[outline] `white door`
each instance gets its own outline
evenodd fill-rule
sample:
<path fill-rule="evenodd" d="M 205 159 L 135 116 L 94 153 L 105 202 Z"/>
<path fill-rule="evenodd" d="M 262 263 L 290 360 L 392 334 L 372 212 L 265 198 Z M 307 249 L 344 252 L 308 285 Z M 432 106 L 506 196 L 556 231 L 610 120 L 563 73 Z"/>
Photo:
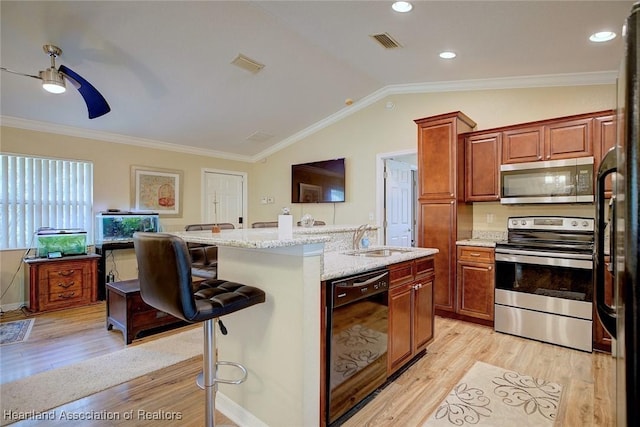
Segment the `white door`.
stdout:
<path fill-rule="evenodd" d="M 385 241 L 387 245 L 404 247 L 408 247 L 412 246 L 413 203 L 413 176 L 411 164 L 396 161 L 391 159 L 386 159 L 385 162 L 385 233 Z"/>
<path fill-rule="evenodd" d="M 203 178 L 203 210 L 202 219 L 203 223 L 232 223 L 236 228 L 240 228 L 242 219 L 245 216 L 244 211 L 244 201 L 245 175 L 231 172 L 204 171 Z"/>

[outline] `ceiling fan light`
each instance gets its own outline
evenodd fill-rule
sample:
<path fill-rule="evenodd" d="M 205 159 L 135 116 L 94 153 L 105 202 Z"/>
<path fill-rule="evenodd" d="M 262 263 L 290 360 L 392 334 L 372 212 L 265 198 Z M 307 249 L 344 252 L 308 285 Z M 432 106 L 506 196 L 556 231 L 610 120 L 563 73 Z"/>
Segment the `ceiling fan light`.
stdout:
<path fill-rule="evenodd" d="M 48 69 L 40 72 L 40 77 L 42 80 L 42 85 L 45 90 L 51 93 L 57 94 L 64 93 L 66 90 L 64 79 L 62 75 L 56 69 L 52 68 L 48 68 Z"/>

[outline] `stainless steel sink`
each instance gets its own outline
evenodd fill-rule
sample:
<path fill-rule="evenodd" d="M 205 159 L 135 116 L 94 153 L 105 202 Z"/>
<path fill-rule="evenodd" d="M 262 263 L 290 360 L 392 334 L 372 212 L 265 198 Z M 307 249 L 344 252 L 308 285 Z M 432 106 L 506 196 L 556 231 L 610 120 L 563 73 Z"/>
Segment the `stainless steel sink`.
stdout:
<path fill-rule="evenodd" d="M 400 253 L 404 253 L 413 251 L 413 248 L 382 248 L 378 249 L 365 249 L 354 251 L 346 252 L 345 255 L 364 257 L 387 257 L 396 254 Z"/>

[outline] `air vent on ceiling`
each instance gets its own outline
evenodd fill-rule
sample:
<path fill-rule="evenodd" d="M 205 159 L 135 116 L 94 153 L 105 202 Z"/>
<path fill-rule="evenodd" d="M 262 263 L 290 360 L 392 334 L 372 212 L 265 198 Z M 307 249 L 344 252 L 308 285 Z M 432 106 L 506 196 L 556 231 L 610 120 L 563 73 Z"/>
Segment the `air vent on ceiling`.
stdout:
<path fill-rule="evenodd" d="M 264 142 L 272 138 L 274 136 L 265 132 L 257 131 L 252 134 L 246 138 L 247 141 L 256 142 Z"/>
<path fill-rule="evenodd" d="M 401 47 L 402 46 L 387 33 L 382 33 L 380 34 L 374 34 L 370 36 L 386 49 L 392 49 Z"/>
<path fill-rule="evenodd" d="M 260 71 L 265 65 L 258 62 L 244 55 L 240 54 L 231 62 L 235 65 L 252 73 L 256 73 Z"/>

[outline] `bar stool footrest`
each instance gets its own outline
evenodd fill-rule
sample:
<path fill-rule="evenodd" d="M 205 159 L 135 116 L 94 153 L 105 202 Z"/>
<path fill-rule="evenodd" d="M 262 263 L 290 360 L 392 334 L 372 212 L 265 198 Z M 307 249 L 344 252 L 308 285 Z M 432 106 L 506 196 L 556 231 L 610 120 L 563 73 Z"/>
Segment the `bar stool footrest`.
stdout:
<path fill-rule="evenodd" d="M 241 370 L 243 374 L 241 378 L 232 380 L 219 378 L 214 378 L 212 386 L 214 386 L 218 383 L 238 385 L 246 381 L 248 375 L 248 371 L 242 364 L 234 362 L 224 361 L 217 361 L 216 366 L 226 365 L 224 366 L 233 366 Z M 200 389 L 205 389 L 204 382 L 204 372 L 202 372 L 197 376 L 196 383 Z"/>

